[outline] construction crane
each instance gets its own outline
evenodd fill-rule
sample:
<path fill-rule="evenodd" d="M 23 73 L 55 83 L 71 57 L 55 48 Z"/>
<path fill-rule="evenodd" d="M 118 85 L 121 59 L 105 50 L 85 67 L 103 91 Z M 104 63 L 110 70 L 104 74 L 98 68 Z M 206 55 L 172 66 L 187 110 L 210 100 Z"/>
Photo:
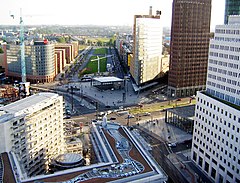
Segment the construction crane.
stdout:
<path fill-rule="evenodd" d="M 25 56 L 25 52 L 24 35 L 24 24 L 22 16 L 22 9 L 20 9 L 20 36 L 19 34 L 20 42 L 21 58 L 21 77 L 22 81 L 23 82 L 19 83 L 19 96 L 21 96 L 25 97 L 29 95 L 30 95 L 30 82 L 26 82 L 26 69 Z M 9 15 L 14 19 L 15 16 L 12 14 Z"/>
<path fill-rule="evenodd" d="M 96 61 L 97 60 L 98 62 L 98 75 L 100 72 L 100 60 L 106 58 L 115 56 L 113 55 L 107 55 L 107 56 L 99 58 L 99 56 L 97 56 L 97 59 L 94 59 L 90 60 L 92 61 Z"/>
<path fill-rule="evenodd" d="M 24 24 L 22 16 L 22 9 L 20 9 L 20 35 L 19 39 L 20 37 L 20 41 L 21 57 L 21 73 L 22 83 L 26 83 L 26 71 L 25 56 L 25 51 L 24 36 L 24 27 L 23 23 Z M 14 15 L 11 14 L 10 16 L 14 19 Z"/>

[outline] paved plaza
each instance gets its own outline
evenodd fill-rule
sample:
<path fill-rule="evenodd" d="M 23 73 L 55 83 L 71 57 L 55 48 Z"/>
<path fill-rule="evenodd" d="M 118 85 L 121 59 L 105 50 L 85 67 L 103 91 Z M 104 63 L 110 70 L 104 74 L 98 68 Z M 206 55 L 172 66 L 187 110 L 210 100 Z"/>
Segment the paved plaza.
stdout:
<path fill-rule="evenodd" d="M 102 103 L 107 106 L 123 106 L 134 105 L 139 103 L 143 101 L 141 100 L 145 100 L 147 99 L 142 96 L 142 94 L 139 95 L 134 92 L 130 81 L 125 85 L 127 85 L 126 89 L 112 90 L 111 89 L 102 91 L 97 88 L 93 86 L 91 86 L 91 82 L 82 82 L 70 83 L 64 87 L 69 89 L 72 85 L 75 89 L 76 87 L 75 92 L 79 92 L 79 95 L 84 95 L 89 96 Z M 63 86 L 57 86 L 55 87 L 62 88 L 63 88 Z"/>
<path fill-rule="evenodd" d="M 154 133 L 159 136 L 165 140 L 170 143 L 179 143 L 183 142 L 192 138 L 192 135 L 176 127 L 166 123 L 164 118 L 160 118 L 162 119 L 156 119 L 152 121 L 149 120 L 149 121 L 138 124 L 153 133 Z"/>

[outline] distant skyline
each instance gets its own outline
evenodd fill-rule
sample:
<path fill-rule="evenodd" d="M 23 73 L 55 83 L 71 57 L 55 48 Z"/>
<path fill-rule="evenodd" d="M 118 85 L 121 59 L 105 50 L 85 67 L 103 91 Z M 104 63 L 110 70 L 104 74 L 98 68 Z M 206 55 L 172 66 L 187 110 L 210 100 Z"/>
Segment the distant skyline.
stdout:
<path fill-rule="evenodd" d="M 132 26 L 133 24 L 134 15 L 139 14 L 148 14 L 149 10 L 149 6 L 153 6 L 153 14 L 158 10 L 163 11 L 161 16 L 164 27 L 171 27 L 172 5 L 172 0 L 124 0 L 104 0 L 100 1 L 94 0 L 81 1 L 77 0 L 62 1 L 56 0 L 43 0 L 39 1 L 33 0 L 1 0 L 1 7 L 3 7 L 0 12 L 0 25 L 15 25 L 19 24 L 20 7 L 22 8 L 24 24 L 29 25 L 57 24 L 64 25 L 128 25 Z M 225 0 L 212 0 L 212 8 L 211 29 L 213 30 L 215 26 L 224 22 L 224 14 Z M 11 13 L 15 15 L 14 21 L 10 16 Z"/>

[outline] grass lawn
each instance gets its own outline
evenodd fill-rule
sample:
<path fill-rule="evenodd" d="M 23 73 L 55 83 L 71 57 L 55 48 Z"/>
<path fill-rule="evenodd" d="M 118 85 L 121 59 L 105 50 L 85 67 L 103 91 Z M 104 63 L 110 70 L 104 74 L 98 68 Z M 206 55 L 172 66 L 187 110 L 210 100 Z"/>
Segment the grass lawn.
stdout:
<path fill-rule="evenodd" d="M 95 61 L 90 61 L 93 59 L 97 59 L 97 57 L 98 56 L 91 56 L 87 65 L 85 69 L 83 69 L 83 72 L 82 70 L 81 75 L 88 74 L 96 73 L 98 70 L 98 62 L 97 60 Z M 103 59 L 101 59 L 100 62 L 100 72 L 106 72 L 107 59 L 105 58 Z"/>
<path fill-rule="evenodd" d="M 107 49 L 105 48 L 97 48 L 99 49 L 95 49 L 93 54 L 104 54 L 102 55 L 107 54 Z"/>

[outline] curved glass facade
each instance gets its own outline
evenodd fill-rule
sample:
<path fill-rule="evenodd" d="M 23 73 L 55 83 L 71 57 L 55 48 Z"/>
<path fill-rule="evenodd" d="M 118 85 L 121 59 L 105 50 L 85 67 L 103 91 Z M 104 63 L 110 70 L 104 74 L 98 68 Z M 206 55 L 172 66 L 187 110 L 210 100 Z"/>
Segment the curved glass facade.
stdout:
<path fill-rule="evenodd" d="M 35 82 L 49 82 L 54 79 L 55 75 L 55 64 L 54 51 L 54 47 L 53 43 L 48 45 L 26 45 L 25 48 L 25 55 L 26 69 L 27 79 L 32 81 Z M 7 55 L 7 60 L 9 76 L 18 77 L 22 76 L 21 75 L 21 59 L 20 46 L 18 45 L 10 45 L 8 46 Z"/>

